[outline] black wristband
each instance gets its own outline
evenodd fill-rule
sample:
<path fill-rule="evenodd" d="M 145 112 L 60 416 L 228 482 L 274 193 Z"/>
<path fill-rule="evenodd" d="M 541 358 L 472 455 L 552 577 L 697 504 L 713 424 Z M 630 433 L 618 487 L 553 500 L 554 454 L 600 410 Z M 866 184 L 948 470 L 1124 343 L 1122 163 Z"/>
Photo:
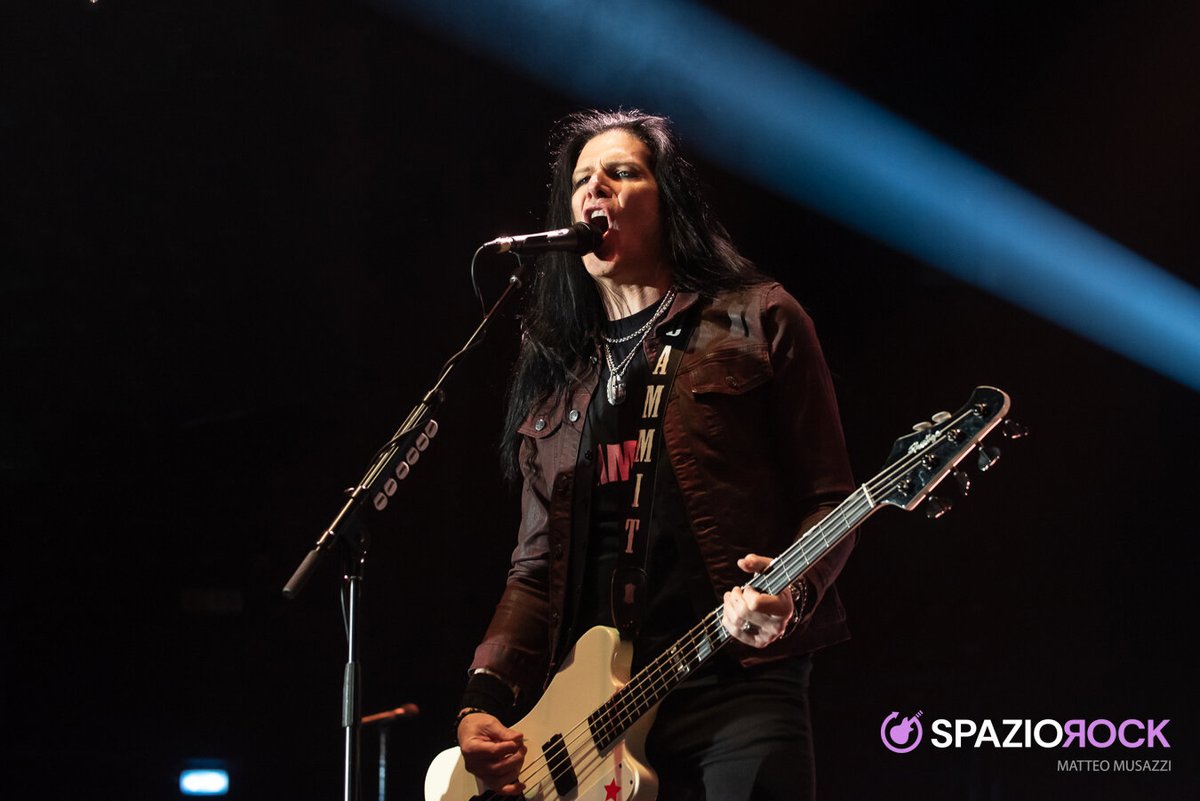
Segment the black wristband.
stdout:
<path fill-rule="evenodd" d="M 487 673 L 477 672 L 470 676 L 461 700 L 460 708 L 474 708 L 492 715 L 503 720 L 512 709 L 515 702 L 514 694 L 507 683 L 495 676 Z"/>

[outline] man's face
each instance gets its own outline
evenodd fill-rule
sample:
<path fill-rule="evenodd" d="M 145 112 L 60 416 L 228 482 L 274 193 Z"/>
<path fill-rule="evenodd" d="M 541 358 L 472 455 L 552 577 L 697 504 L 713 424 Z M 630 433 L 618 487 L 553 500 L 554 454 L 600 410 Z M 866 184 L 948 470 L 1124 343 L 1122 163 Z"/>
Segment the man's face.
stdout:
<path fill-rule="evenodd" d="M 572 212 L 574 221 L 591 220 L 599 215 L 608 218 L 608 229 L 598 250 L 584 256 L 583 261 L 593 278 L 606 278 L 618 283 L 639 281 L 662 264 L 662 239 L 658 188 L 651 165 L 651 152 L 642 140 L 624 129 L 611 129 L 589 140 L 581 150 L 573 172 Z"/>

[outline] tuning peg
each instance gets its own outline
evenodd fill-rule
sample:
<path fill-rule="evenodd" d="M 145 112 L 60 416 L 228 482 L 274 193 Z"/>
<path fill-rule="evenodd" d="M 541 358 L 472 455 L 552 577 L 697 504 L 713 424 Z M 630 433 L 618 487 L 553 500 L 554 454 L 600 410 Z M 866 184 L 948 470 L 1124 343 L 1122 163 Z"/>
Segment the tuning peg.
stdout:
<path fill-rule="evenodd" d="M 940 411 L 931 416 L 934 424 L 939 424 L 950 419 L 952 415 L 946 411 Z"/>
<path fill-rule="evenodd" d="M 935 496 L 929 496 L 926 502 L 925 509 L 926 515 L 928 519 L 938 519 L 951 509 L 953 505 L 952 500 Z"/>
<path fill-rule="evenodd" d="M 919 433 L 929 430 L 933 426 L 932 422 L 924 421 L 913 425 L 912 430 Z"/>
<path fill-rule="evenodd" d="M 1010 440 L 1017 440 L 1029 434 L 1028 429 L 1024 426 L 1012 419 L 1006 419 L 1003 424 L 1002 431 L 1003 435 Z"/>
<path fill-rule="evenodd" d="M 994 446 L 986 446 L 979 449 L 978 465 L 979 469 L 985 472 L 994 466 L 999 459 L 1001 454 L 1000 449 Z"/>
<path fill-rule="evenodd" d="M 971 485 L 970 476 L 965 472 L 956 468 L 951 472 L 956 481 L 959 489 L 962 495 L 966 496 L 969 492 Z"/>

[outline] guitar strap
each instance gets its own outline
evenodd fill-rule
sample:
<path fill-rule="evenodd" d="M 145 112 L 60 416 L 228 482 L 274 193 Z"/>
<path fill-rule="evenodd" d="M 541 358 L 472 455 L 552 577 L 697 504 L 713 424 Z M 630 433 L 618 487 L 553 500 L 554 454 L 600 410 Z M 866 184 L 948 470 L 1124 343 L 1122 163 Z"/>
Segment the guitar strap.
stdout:
<path fill-rule="evenodd" d="M 643 398 L 636 452 L 632 472 L 633 491 L 630 506 L 624 521 L 625 545 L 621 550 L 613 573 L 610 593 L 612 618 L 623 640 L 633 640 L 639 632 L 645 605 L 648 549 L 655 496 L 654 490 L 658 471 L 664 469 L 659 455 L 665 448 L 662 432 L 662 421 L 680 363 L 695 330 L 693 314 L 682 315 L 677 328 L 664 334 L 663 343 L 648 377 Z"/>

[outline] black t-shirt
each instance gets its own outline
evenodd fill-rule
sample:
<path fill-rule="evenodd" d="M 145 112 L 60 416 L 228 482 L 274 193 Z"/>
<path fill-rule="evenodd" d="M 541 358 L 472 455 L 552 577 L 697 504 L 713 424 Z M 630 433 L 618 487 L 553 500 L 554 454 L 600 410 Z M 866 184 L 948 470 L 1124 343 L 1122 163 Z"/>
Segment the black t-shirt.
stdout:
<path fill-rule="evenodd" d="M 573 579 L 581 574 L 578 610 L 572 618 L 571 643 L 591 626 L 616 626 L 612 606 L 612 576 L 626 542 L 625 520 L 629 517 L 634 490 L 634 464 L 639 430 L 647 424 L 642 418 L 645 389 L 650 371 L 640 337 L 609 346 L 617 366 L 633 348 L 638 349 L 624 373 L 627 397 L 615 407 L 608 402 L 606 389 L 610 371 L 603 358 L 599 386 L 590 404 L 580 447 L 580 460 L 586 460 L 590 451 L 593 477 L 591 489 L 589 530 L 573 534 L 573 547 L 587 549 L 583 559 L 572 559 Z M 717 603 L 689 522 L 674 472 L 662 446 L 661 429 L 656 436 L 658 443 L 646 560 L 645 606 L 639 634 L 635 640 L 634 671 L 651 660 L 700 620 Z M 653 305 L 636 314 L 608 323 L 604 334 L 612 340 L 635 332 L 652 317 L 658 305 Z"/>

